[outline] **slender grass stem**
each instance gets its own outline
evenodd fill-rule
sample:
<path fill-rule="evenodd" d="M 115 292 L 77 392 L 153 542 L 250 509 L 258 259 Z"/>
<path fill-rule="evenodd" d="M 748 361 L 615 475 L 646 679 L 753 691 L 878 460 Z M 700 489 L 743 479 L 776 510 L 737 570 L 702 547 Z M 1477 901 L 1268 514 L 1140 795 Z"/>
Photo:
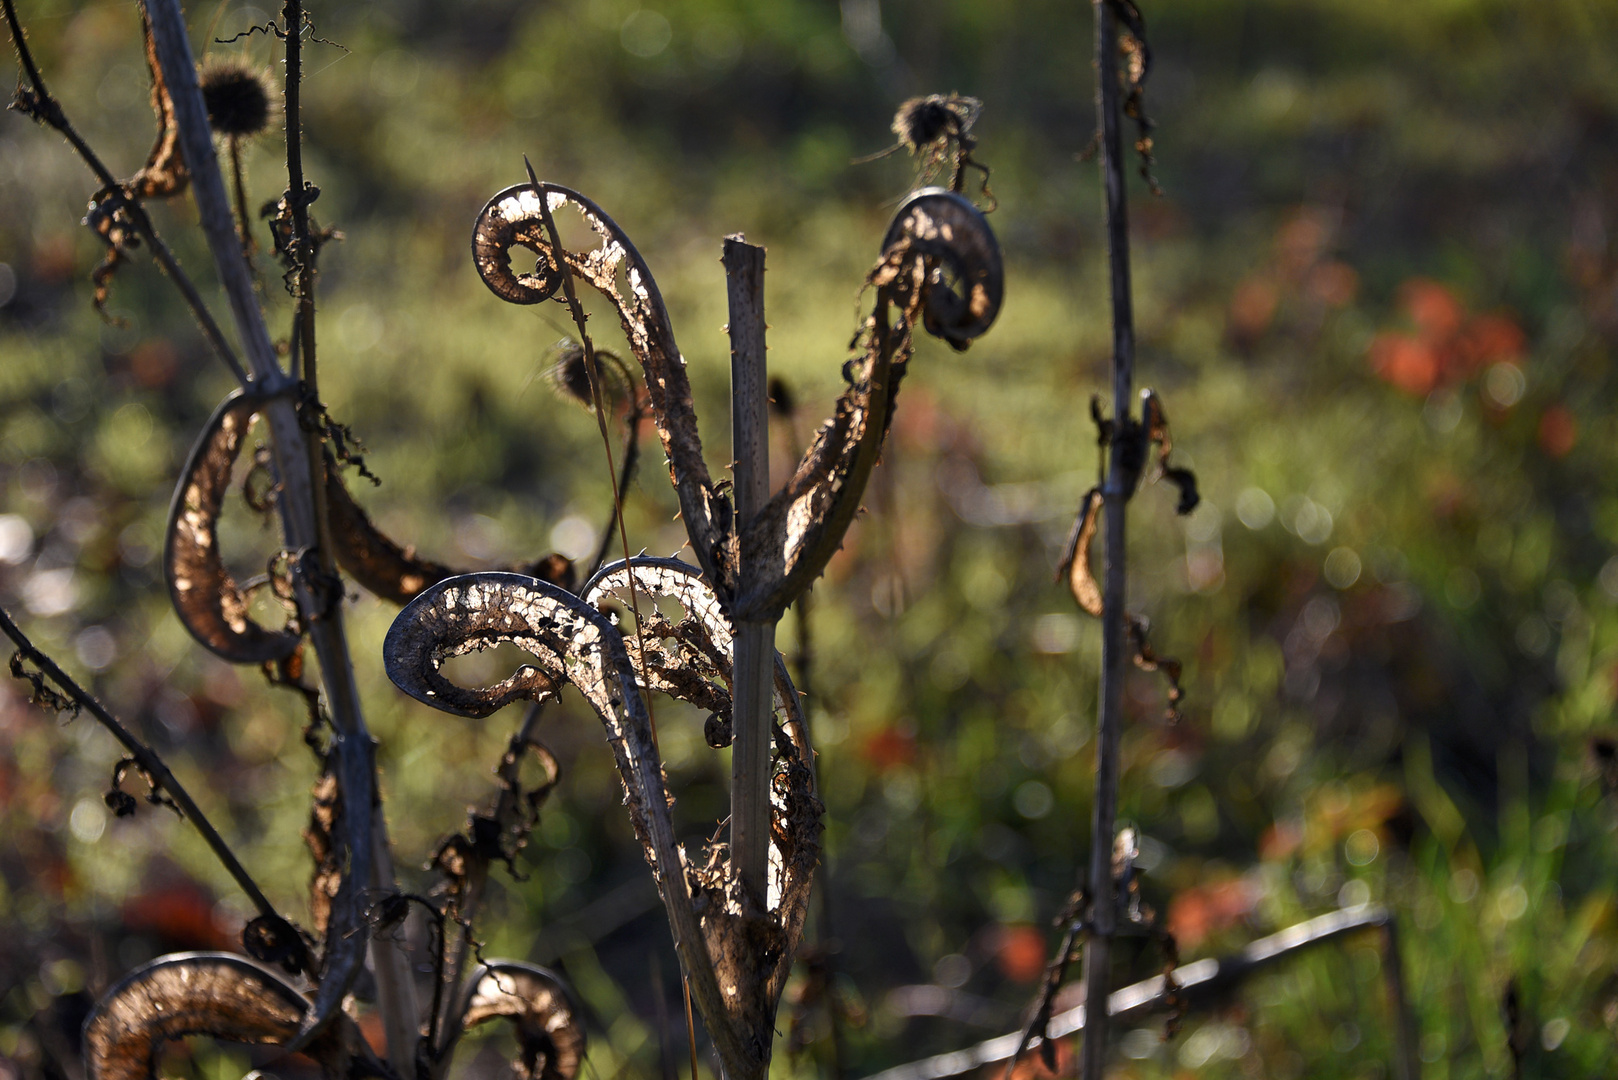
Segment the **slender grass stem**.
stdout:
<path fill-rule="evenodd" d="M 249 377 L 199 293 L 153 225 L 143 206 L 123 195 L 121 186 L 98 156 L 68 120 L 59 103 L 50 93 L 27 44 L 25 35 L 15 12 L 13 0 L 0 0 L 20 60 L 37 100 L 33 115 L 65 137 L 111 197 L 121 202 L 136 230 L 149 247 L 155 259 L 175 284 L 216 354 L 245 389 L 249 383 Z"/>
<path fill-rule="evenodd" d="M 0 629 L 17 647 L 20 653 L 75 703 L 89 713 L 127 749 L 138 767 L 156 787 L 169 796 L 198 831 L 227 871 L 262 915 L 280 920 L 281 916 L 256 884 L 215 828 L 155 751 L 137 737 L 93 696 L 73 679 L 28 638 L 4 609 L 0 607 Z"/>
<path fill-rule="evenodd" d="M 1106 532 L 1099 714 L 1089 873 L 1091 900 L 1091 929 L 1084 955 L 1084 980 L 1088 1002 L 1107 1001 L 1111 978 L 1111 947 L 1116 928 L 1116 891 L 1112 878 L 1111 862 L 1119 788 L 1122 694 L 1127 648 L 1124 604 L 1126 590 L 1125 511 L 1140 466 L 1130 458 L 1138 451 L 1131 414 L 1134 343 L 1126 190 L 1121 148 L 1117 24 L 1111 0 L 1094 0 L 1099 121 L 1113 327 L 1113 430 L 1107 479 L 1103 489 Z M 1099 1010 L 1084 1032 L 1082 1080 L 1101 1080 L 1104 1072 L 1108 1030 L 1106 1010 Z"/>

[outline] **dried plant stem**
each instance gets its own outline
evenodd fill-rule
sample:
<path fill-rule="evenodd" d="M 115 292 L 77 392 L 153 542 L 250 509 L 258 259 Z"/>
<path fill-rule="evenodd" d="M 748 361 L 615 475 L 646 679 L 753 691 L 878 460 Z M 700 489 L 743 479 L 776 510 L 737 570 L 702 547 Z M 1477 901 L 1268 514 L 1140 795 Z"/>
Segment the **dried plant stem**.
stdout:
<path fill-rule="evenodd" d="M 142 773 L 172 800 L 198 831 L 225 868 L 261 914 L 277 920 L 281 917 L 238 860 L 227 844 L 156 752 L 138 738 L 93 696 L 68 675 L 24 634 L 4 609 L 0 607 L 0 629 L 17 647 L 20 653 L 73 701 L 100 722 L 128 751 Z"/>
<path fill-rule="evenodd" d="M 1309 949 L 1370 929 L 1379 929 L 1386 936 L 1394 924 L 1392 913 L 1381 907 L 1372 905 L 1330 912 L 1254 942 L 1232 956 L 1199 960 L 1176 969 L 1174 994 L 1185 1008 L 1203 1008 L 1219 1005 L 1247 977 Z M 898 1066 L 872 1076 L 868 1080 L 942 1080 L 1011 1059 L 1024 1035 L 1015 1031 L 965 1049 Z M 1135 1022 L 1150 1014 L 1176 1008 L 1162 974 L 1114 991 L 1107 999 L 1107 1013 L 1113 1022 Z M 1062 1038 L 1083 1030 L 1087 1035 L 1098 1017 L 1091 1018 L 1085 1005 L 1079 1005 L 1051 1017 L 1047 1038 Z M 1396 1080 L 1417 1080 L 1413 1040 L 1395 1030 Z M 1390 1006 L 1403 1000 L 1402 977 L 1389 970 Z M 1408 1072 L 1401 1072 L 1400 1059 Z"/>
<path fill-rule="evenodd" d="M 251 259 L 255 246 L 252 237 L 245 185 L 241 160 L 241 140 L 235 136 L 229 136 L 227 143 L 231 161 L 232 183 L 236 206 L 239 236 L 245 258 Z"/>
<path fill-rule="evenodd" d="M 1111 861 L 1118 795 L 1122 692 L 1128 648 L 1125 635 L 1125 509 L 1140 467 L 1130 456 L 1137 453 L 1137 441 L 1130 432 L 1134 345 L 1125 182 L 1120 140 L 1121 108 L 1117 61 L 1117 28 L 1111 0 L 1094 0 L 1099 121 L 1113 320 L 1113 436 L 1106 484 L 1103 488 L 1106 531 L 1099 714 L 1089 873 L 1091 901 L 1090 932 L 1084 954 L 1086 1001 L 1106 1001 L 1110 989 L 1111 947 L 1116 928 L 1116 889 L 1112 881 Z M 1107 1046 L 1107 1012 L 1099 1009 L 1084 1032 L 1082 1080 L 1102 1080 Z"/>
<path fill-rule="evenodd" d="M 733 732 L 731 802 L 731 881 L 759 912 L 767 910 L 767 878 L 771 820 L 770 786 L 773 701 L 774 620 L 737 620 L 734 627 Z M 741 532 L 769 499 L 768 403 L 763 293 L 766 252 L 738 235 L 725 238 L 722 260 L 727 279 L 732 381 L 732 453 L 736 518 Z M 745 595 L 763 570 L 741 563 L 737 591 Z"/>
<path fill-rule="evenodd" d="M 21 63 L 38 100 L 36 118 L 56 130 L 67 139 L 104 188 L 115 193 L 111 197 L 121 200 L 136 230 L 148 245 L 155 259 L 175 284 L 213 349 L 243 387 L 248 385 L 248 375 L 195 287 L 157 232 L 143 206 L 123 197 L 121 185 L 67 119 L 59 103 L 51 96 L 40 71 L 27 45 L 25 36 L 15 12 L 13 0 L 0 0 Z"/>
<path fill-rule="evenodd" d="M 470 853 L 462 887 L 456 900 L 458 931 L 452 944 L 446 939 L 442 944 L 445 957 L 435 990 L 436 1006 L 433 1011 L 431 1052 L 433 1075 L 442 1076 L 448 1072 L 451 1059 L 449 1054 L 460 1034 L 459 1018 L 455 1013 L 461 995 L 458 991 L 474 948 L 473 923 L 485 892 L 491 861 L 475 847 Z M 518 803 L 521 798 L 519 783 L 522 756 L 520 751 L 503 762 L 497 773 L 503 785 L 492 816 L 504 827 L 519 810 Z M 521 728 L 510 746 L 525 749 L 532 745 L 544 712 L 544 704 L 535 700 L 528 705 Z M 445 933 L 450 933 L 446 922 Z"/>
<path fill-rule="evenodd" d="M 306 505 L 313 532 L 313 551 L 322 580 L 335 585 L 335 597 L 321 597 L 327 608 L 310 626 L 327 691 L 344 737 L 362 740 L 368 752 L 349 756 L 365 758 L 366 774 L 360 785 L 370 802 L 370 888 L 394 891 L 397 887 L 383 808 L 375 797 L 376 783 L 370 736 L 366 730 L 340 612 L 342 589 L 329 527 L 321 438 L 300 430 L 300 438 L 289 446 L 302 445 L 307 487 Z M 301 362 L 302 394 L 311 402 L 319 403 L 314 289 L 316 249 L 308 215 L 309 189 L 303 173 L 301 151 L 301 50 L 304 16 L 301 0 L 285 0 L 282 15 L 286 46 L 284 99 L 285 141 L 292 226 L 291 253 L 297 270 L 296 303 Z M 419 1011 L 408 955 L 400 945 L 385 937 L 374 937 L 370 945 L 389 1062 L 402 1077 L 413 1073 L 417 1054 Z M 359 805 L 344 787 L 345 807 Z M 246 255 L 233 262 L 246 270 Z"/>
<path fill-rule="evenodd" d="M 344 810 L 344 836 L 350 872 L 334 909 L 334 933 L 363 933 L 363 911 L 375 886 L 391 887 L 391 875 L 378 878 L 389 866 L 385 829 L 376 789 L 373 741 L 365 725 L 341 616 L 342 581 L 323 569 L 330 547 L 322 548 L 317 497 L 320 459 L 290 393 L 298 381 L 280 368 L 236 233 L 234 217 L 216 157 L 179 0 L 147 0 L 154 43 L 173 100 L 176 122 L 201 222 L 253 372 L 252 387 L 264 398 L 281 492 L 278 502 L 286 547 L 299 556 L 293 584 L 300 615 L 316 654 L 336 733 L 332 749 Z M 416 1019 L 408 960 L 392 945 L 375 949 L 374 958 L 391 1064 L 404 1075 L 413 1075 Z M 326 973 L 316 1003 L 327 1018 L 358 971 L 358 962 L 342 949 L 343 969 Z M 289 35 L 289 55 L 297 32 Z"/>
<path fill-rule="evenodd" d="M 587 580 L 595 575 L 606 562 L 615 534 L 622 532 L 622 500 L 634 476 L 639 456 L 639 427 L 646 414 L 632 380 L 627 379 L 632 400 L 626 420 L 626 431 L 623 461 L 619 468 L 612 511 L 604 528 L 602 538 L 588 571 L 581 576 L 581 580 Z M 593 396 L 599 396 L 596 386 L 595 372 L 590 370 Z M 627 538 L 621 537 L 627 559 Z"/>

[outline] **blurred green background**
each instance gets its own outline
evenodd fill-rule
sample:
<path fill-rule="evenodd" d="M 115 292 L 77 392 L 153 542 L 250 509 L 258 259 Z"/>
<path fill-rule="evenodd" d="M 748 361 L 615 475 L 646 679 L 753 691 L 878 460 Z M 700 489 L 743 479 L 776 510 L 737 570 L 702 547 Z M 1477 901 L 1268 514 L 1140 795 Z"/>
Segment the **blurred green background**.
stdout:
<path fill-rule="evenodd" d="M 1157 677 L 1131 672 L 1120 814 L 1143 834 L 1144 890 L 1192 960 L 1335 907 L 1377 901 L 1398 912 L 1425 1078 L 1605 1075 L 1618 1033 L 1618 852 L 1612 709 L 1618 678 L 1618 456 L 1609 358 L 1618 324 L 1618 4 L 1605 0 L 1162 0 L 1142 3 L 1156 63 L 1148 88 L 1162 197 L 1131 184 L 1140 381 L 1163 394 L 1181 462 L 1197 469 L 1205 504 L 1178 520 L 1172 491 L 1147 487 L 1131 506 L 1131 607 L 1151 617 L 1156 649 L 1186 662 L 1184 721 L 1169 726 Z M 719 237 L 738 230 L 769 248 L 770 365 L 796 392 L 799 431 L 777 433 L 777 464 L 831 410 L 865 272 L 914 168 L 902 155 L 851 165 L 889 144 L 892 109 L 910 94 L 953 91 L 983 99 L 978 156 L 991 165 L 1009 284 L 1000 323 L 965 355 L 922 341 L 864 515 L 814 596 L 811 710 L 818 744 L 843 1068 L 851 1077 L 1015 1028 L 1054 940 L 1049 924 L 1086 866 L 1099 636 L 1051 576 L 1073 513 L 1097 466 L 1087 398 L 1107 386 L 1105 255 L 1095 163 L 1079 159 L 1094 127 L 1089 5 L 948 0 L 401 0 L 317 6 L 305 87 L 306 171 L 322 192 L 315 215 L 346 234 L 321 262 L 322 394 L 385 483 L 356 493 L 392 536 L 467 568 L 589 549 L 611 499 L 593 418 L 550 393 L 542 376 L 566 313 L 499 304 L 476 279 L 467 254 L 472 216 L 532 158 L 540 176 L 584 191 L 626 228 L 656 273 L 687 357 L 715 473 L 726 464 L 727 341 Z M 194 646 L 166 606 L 157 554 L 176 471 L 204 417 L 231 386 L 166 282 L 139 254 L 114 285 L 110 325 L 89 304 L 99 242 L 78 223 L 95 182 L 61 139 L 10 111 L 0 121 L 0 602 L 160 748 L 278 902 L 301 918 L 309 864 L 301 839 L 314 769 L 296 700 Z M 117 746 L 89 720 L 62 721 L 28 706 L 13 683 L 0 711 L 0 1076 L 76 1076 L 76 1028 L 93 993 L 160 951 L 233 946 L 246 904 L 186 825 L 156 807 L 113 821 L 101 802 Z M 596 721 L 576 697 L 549 712 L 541 734 L 567 768 L 514 880 L 502 873 L 480 928 L 488 952 L 558 964 L 575 981 L 592 1016 L 594 1077 L 656 1077 L 688 1069 L 674 955 Z M 1372 942 L 1332 945 L 1259 978 L 1166 1043 L 1151 1026 L 1120 1038 L 1117 1077 L 1387 1077 L 1392 1027 Z M 495 788 L 490 771 L 518 717 L 464 722 L 407 701 L 382 676 L 378 647 L 394 610 L 366 595 L 351 605 L 353 636 L 405 887 L 430 888 L 422 862 Z M 69 115 L 120 176 L 140 167 L 154 131 L 133 4 L 19 0 L 34 51 Z M 699 717 L 662 707 L 662 745 L 688 837 L 707 836 L 724 812 L 728 761 L 703 745 Z M 779 1074 L 831 1075 L 828 1017 L 798 979 L 780 1013 Z M 632 547 L 673 554 L 684 541 L 654 445 L 624 509 Z M 272 13 L 230 2 L 192 7 L 197 49 L 279 70 L 280 48 L 263 34 L 215 45 Z M 222 312 L 189 203 L 154 208 L 158 226 Z M 248 573 L 272 550 L 275 536 L 233 500 L 226 545 Z M 182 1076 L 239 1076 L 249 1055 L 199 1044 L 170 1060 Z M 287 185 L 276 138 L 246 154 L 254 206 Z M 463 1054 L 464 1076 L 503 1070 L 496 1039 Z M 262 254 L 265 303 L 284 335 L 290 305 Z M 1144 946 L 1124 958 L 1121 981 L 1156 970 Z M 503 654 L 461 668 L 466 678 L 500 674 Z"/>

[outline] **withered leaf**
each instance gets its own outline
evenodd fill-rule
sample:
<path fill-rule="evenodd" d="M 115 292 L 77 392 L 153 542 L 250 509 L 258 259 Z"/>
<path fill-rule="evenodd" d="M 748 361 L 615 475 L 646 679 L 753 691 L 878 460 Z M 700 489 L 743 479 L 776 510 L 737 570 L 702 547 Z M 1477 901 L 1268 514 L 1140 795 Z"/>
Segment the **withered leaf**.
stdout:
<path fill-rule="evenodd" d="M 463 1028 L 468 1029 L 492 1019 L 508 1019 L 514 1024 L 520 1055 L 511 1065 L 518 1080 L 572 1080 L 578 1074 L 586 1052 L 586 1035 L 580 1008 L 569 986 L 553 972 L 535 965 L 507 960 L 489 960 L 476 970 L 467 989 L 468 998 L 463 1013 Z"/>
<path fill-rule="evenodd" d="M 159 63 L 149 20 L 142 6 L 142 18 L 146 61 L 152 82 L 151 103 L 159 125 L 156 140 L 142 169 L 123 185 L 127 194 L 134 199 L 171 197 L 184 191 L 189 181 L 189 175 L 181 153 L 178 126 L 171 97 Z"/>
<path fill-rule="evenodd" d="M 1099 488 L 1092 488 L 1083 498 L 1076 521 L 1070 534 L 1063 559 L 1058 569 L 1058 578 L 1065 576 L 1072 595 L 1082 610 L 1094 617 L 1100 618 L 1103 607 L 1102 593 L 1090 567 L 1090 550 L 1100 520 L 1104 497 Z"/>
<path fill-rule="evenodd" d="M 408 604 L 394 622 L 383 644 L 387 675 L 406 693 L 438 709 L 474 718 L 487 716 L 515 700 L 539 700 L 553 694 L 560 680 L 569 680 L 569 664 L 578 639 L 618 638 L 607 619 L 561 588 L 526 576 L 503 572 L 486 572 L 449 578 L 427 588 Z M 491 687 L 465 689 L 451 682 L 439 672 L 444 662 L 454 657 L 506 643 L 514 643 L 540 660 L 543 668 L 525 664 L 517 672 Z M 601 699 L 611 709 L 610 695 Z"/>
<path fill-rule="evenodd" d="M 912 194 L 898 210 L 883 241 L 884 254 L 901 247 L 928 260 L 922 323 L 927 332 L 948 342 L 956 351 L 963 351 L 994 324 L 1003 300 L 1004 282 L 1003 262 L 998 242 L 983 213 L 962 195 L 943 188 L 926 188 Z"/>
<path fill-rule="evenodd" d="M 541 581 L 510 574 L 484 573 L 449 579 L 428 588 L 400 612 L 383 645 L 388 676 L 406 693 L 446 711 L 480 717 L 517 698 L 549 692 L 564 679 L 577 687 L 604 723 L 625 790 L 632 822 L 660 887 L 694 998 L 710 1024 L 726 1024 L 718 1038 L 746 1040 L 772 1017 L 800 935 L 818 846 L 820 805 L 813 795 L 812 758 L 796 697 L 779 663 L 776 672 L 777 707 L 785 709 L 772 792 L 773 815 L 768 914 L 747 914 L 719 883 L 724 875 L 688 870 L 675 840 L 668 794 L 639 685 L 638 646 L 629 644 L 611 619 L 580 598 Z M 709 647 L 729 637 L 716 600 L 694 567 L 660 559 L 635 578 L 650 600 L 659 595 L 682 597 L 707 636 L 700 650 L 680 654 L 681 664 L 714 663 Z M 447 658 L 503 642 L 515 643 L 540 661 L 493 686 L 470 690 L 453 685 L 438 672 Z M 653 658 L 649 642 L 646 681 L 675 684 L 667 658 Z M 599 597 L 614 584 L 618 566 L 606 568 L 586 591 Z M 704 896 L 699 919 L 692 891 Z M 729 664 L 718 674 L 728 686 Z"/>
<path fill-rule="evenodd" d="M 171 601 L 182 623 L 195 639 L 217 655 L 233 663 L 254 664 L 287 658 L 298 648 L 301 635 L 290 628 L 271 632 L 248 618 L 246 598 L 224 564 L 218 541 L 217 522 L 230 484 L 231 472 L 258 405 L 254 400 L 234 390 L 210 417 L 187 461 L 170 508 L 165 542 L 164 569 Z"/>
<path fill-rule="evenodd" d="M 745 563 L 762 570 L 734 600 L 733 609 L 743 620 L 776 616 L 808 588 L 836 552 L 857 510 L 893 416 L 896 393 L 913 349 L 912 331 L 917 321 L 960 351 L 988 329 L 998 314 L 1003 295 L 1003 268 L 998 244 L 983 215 L 963 196 L 937 188 L 920 191 L 899 208 L 883 242 L 883 255 L 867 279 L 877 292 L 874 310 L 856 341 L 864 352 L 845 369 L 851 381 L 830 419 L 816 434 L 787 485 L 741 528 Z"/>
<path fill-rule="evenodd" d="M 1201 502 L 1195 475 L 1191 470 L 1172 465 L 1169 459 L 1174 447 L 1167 418 L 1159 395 L 1148 388 L 1142 392 L 1143 424 L 1147 439 L 1158 446 L 1157 476 L 1174 484 L 1180 493 L 1175 513 L 1182 516 L 1190 514 Z"/>
<path fill-rule="evenodd" d="M 310 1006 L 305 998 L 273 972 L 244 958 L 227 954 L 191 953 L 164 956 L 129 974 L 100 999 L 84 1023 L 85 1072 L 94 1080 L 143 1080 L 154 1075 L 163 1043 L 191 1035 L 206 1035 L 233 1042 L 255 1044 L 284 1044 L 296 1035 Z"/>
<path fill-rule="evenodd" d="M 734 584 L 735 560 L 734 539 L 727 526 L 731 515 L 728 501 L 716 491 L 704 458 L 684 362 L 656 282 L 645 262 L 618 224 L 588 198 L 558 184 L 524 184 L 506 188 L 490 199 L 477 218 L 472 237 L 473 261 L 484 283 L 501 299 L 518 304 L 536 304 L 560 293 L 562 265 L 614 304 L 630 349 L 643 368 L 657 426 L 679 500 L 683 520 L 700 566 L 725 596 Z M 540 201 L 542 191 L 552 215 L 571 205 L 601 242 L 589 252 L 551 253 Z M 512 247 L 525 247 L 537 256 L 534 273 L 513 270 Z M 618 286 L 620 272 L 627 284 L 627 293 Z"/>
<path fill-rule="evenodd" d="M 400 545 L 384 534 L 351 496 L 335 463 L 328 459 L 326 477 L 328 516 L 334 552 L 339 565 L 362 587 L 379 597 L 402 606 L 428 586 L 465 572 L 418 555 L 413 548 Z M 572 574 L 571 562 L 551 554 L 532 564 L 512 570 L 566 586 Z"/>
<path fill-rule="evenodd" d="M 631 659 L 643 685 L 717 714 L 727 723 L 731 713 L 730 685 L 733 645 L 731 626 L 716 597 L 695 568 L 678 560 L 642 556 L 632 560 L 634 586 L 625 563 L 620 561 L 603 568 L 580 591 L 586 603 L 600 611 L 609 600 L 629 607 L 637 598 L 643 605 L 637 620 L 638 633 L 624 630 Z M 672 622 L 655 608 L 657 599 L 671 599 L 680 604 L 686 615 Z M 647 650 L 643 661 L 638 648 L 643 641 Z"/>

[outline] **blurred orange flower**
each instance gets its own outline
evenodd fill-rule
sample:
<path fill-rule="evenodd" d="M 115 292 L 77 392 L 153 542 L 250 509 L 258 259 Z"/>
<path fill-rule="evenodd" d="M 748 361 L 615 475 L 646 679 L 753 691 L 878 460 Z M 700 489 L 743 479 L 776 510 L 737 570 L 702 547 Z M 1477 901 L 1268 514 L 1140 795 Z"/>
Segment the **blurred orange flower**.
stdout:
<path fill-rule="evenodd" d="M 1256 883 L 1246 878 L 1229 878 L 1196 886 L 1177 895 L 1170 904 L 1168 914 L 1168 929 L 1182 950 L 1194 948 L 1211 934 L 1232 927 L 1252 913 L 1262 892 Z"/>
<path fill-rule="evenodd" d="M 1026 924 L 1000 926 L 994 936 L 994 956 L 997 967 L 1008 980 L 1019 983 L 1033 982 L 1043 974 L 1047 964 L 1045 935 L 1036 927 Z"/>
<path fill-rule="evenodd" d="M 1411 395 L 1425 396 L 1439 387 L 1466 379 L 1494 363 L 1521 358 L 1526 346 L 1526 335 L 1511 317 L 1501 314 L 1468 315 L 1462 302 L 1447 285 L 1424 278 L 1412 278 L 1399 287 L 1398 300 L 1415 332 L 1387 329 L 1376 335 L 1368 348 L 1368 362 L 1377 376 Z"/>

